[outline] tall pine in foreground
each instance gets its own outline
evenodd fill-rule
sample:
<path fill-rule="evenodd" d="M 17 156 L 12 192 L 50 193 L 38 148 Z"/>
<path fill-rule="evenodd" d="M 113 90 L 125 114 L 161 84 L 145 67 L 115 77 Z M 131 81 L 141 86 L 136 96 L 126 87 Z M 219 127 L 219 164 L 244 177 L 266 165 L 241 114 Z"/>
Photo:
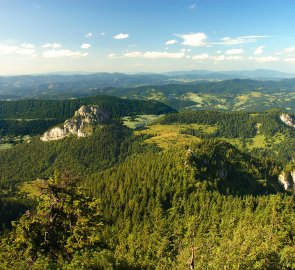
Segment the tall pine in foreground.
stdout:
<path fill-rule="evenodd" d="M 7 238 L 3 239 L 0 245 L 0 261 L 1 269 L 55 269 L 59 268 L 68 269 L 88 269 L 94 267 L 97 269 L 107 269 L 111 267 L 111 257 L 102 238 L 102 230 L 103 226 L 100 211 L 100 201 L 86 196 L 82 189 L 77 187 L 78 177 L 71 177 L 67 171 L 62 174 L 56 174 L 55 177 L 47 181 L 38 181 L 37 206 L 34 212 L 27 211 L 19 220 L 13 224 L 14 229 Z"/>

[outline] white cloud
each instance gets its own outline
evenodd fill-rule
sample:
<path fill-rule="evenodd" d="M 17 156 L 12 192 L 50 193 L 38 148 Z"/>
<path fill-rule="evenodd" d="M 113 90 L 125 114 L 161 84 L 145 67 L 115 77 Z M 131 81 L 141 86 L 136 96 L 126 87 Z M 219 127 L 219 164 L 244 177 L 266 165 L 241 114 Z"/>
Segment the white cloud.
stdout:
<path fill-rule="evenodd" d="M 219 50 L 215 52 L 215 53 L 219 54 L 223 52 L 221 50 Z"/>
<path fill-rule="evenodd" d="M 244 50 L 242 49 L 230 49 L 232 50 L 227 50 L 226 53 L 227 55 L 240 54 L 244 52 Z"/>
<path fill-rule="evenodd" d="M 197 5 L 195 3 L 189 6 L 190 11 L 191 10 L 192 10 L 196 9 Z"/>
<path fill-rule="evenodd" d="M 83 43 L 81 46 L 82 49 L 89 49 L 91 46 L 91 44 Z"/>
<path fill-rule="evenodd" d="M 260 46 L 256 48 L 254 52 L 254 55 L 259 55 L 263 53 L 264 51 L 264 46 Z"/>
<path fill-rule="evenodd" d="M 141 53 L 143 52 L 138 51 L 134 51 L 132 52 L 128 52 L 123 55 L 124 57 L 133 58 L 141 58 L 143 54 Z"/>
<path fill-rule="evenodd" d="M 254 60 L 260 63 L 275 62 L 281 61 L 279 60 L 281 59 L 273 56 L 267 56 L 265 57 L 249 57 L 250 60 Z"/>
<path fill-rule="evenodd" d="M 116 35 L 112 38 L 119 40 L 122 39 L 127 39 L 129 36 L 129 34 L 125 33 L 120 33 Z"/>
<path fill-rule="evenodd" d="M 197 46 L 201 47 L 202 46 L 206 46 L 207 44 L 207 40 L 206 42 L 207 37 L 205 33 L 190 33 L 192 34 L 176 35 L 179 37 L 185 40 L 181 43 L 184 45 L 191 46 Z"/>
<path fill-rule="evenodd" d="M 229 56 L 225 58 L 227 59 L 225 60 L 241 60 L 244 58 L 240 56 Z"/>
<path fill-rule="evenodd" d="M 93 33 L 91 32 L 88 33 L 84 36 L 87 38 L 91 38 L 93 35 Z"/>
<path fill-rule="evenodd" d="M 295 62 L 295 58 L 286 58 L 284 61 L 288 63 L 294 63 Z"/>
<path fill-rule="evenodd" d="M 45 43 L 47 44 L 43 44 L 42 47 L 43 48 L 48 48 L 57 49 L 62 47 L 63 46 L 59 43 Z"/>
<path fill-rule="evenodd" d="M 1 55 L 6 54 L 4 55 L 8 54 L 11 54 L 15 52 L 18 48 L 17 46 L 13 45 L 0 44 L 0 54 L 3 54 Z"/>
<path fill-rule="evenodd" d="M 27 44 L 23 43 L 23 44 L 19 46 L 15 45 L 0 44 L 0 54 L 3 55 L 15 54 L 26 55 L 34 55 L 36 51 L 32 44 Z"/>
<path fill-rule="evenodd" d="M 54 49 L 52 50 L 48 50 L 43 52 L 43 56 L 46 58 L 54 58 L 65 57 L 78 58 L 85 57 L 89 54 L 87 53 L 83 53 L 79 51 L 63 50 L 58 50 Z"/>
<path fill-rule="evenodd" d="M 219 55 L 221 56 L 212 56 L 210 57 L 213 61 L 218 62 L 226 60 L 225 56 L 223 55 Z"/>
<path fill-rule="evenodd" d="M 137 58 L 154 59 L 158 59 L 162 58 L 171 59 L 178 59 L 186 57 L 184 52 L 177 52 L 171 53 L 167 52 L 153 51 L 142 52 L 138 51 L 134 51 L 132 52 L 128 52 L 123 55 L 124 57 L 131 58 Z"/>
<path fill-rule="evenodd" d="M 257 42 L 257 39 L 261 38 L 265 38 L 269 36 L 256 36 L 252 35 L 254 36 L 244 36 L 232 38 L 230 37 L 223 37 L 220 42 L 212 43 L 210 44 L 225 45 L 236 45 L 248 43 L 252 43 Z"/>
<path fill-rule="evenodd" d="M 206 53 L 204 53 L 202 54 L 193 56 L 192 59 L 195 60 L 199 61 L 210 60 L 216 63 L 217 62 L 219 62 L 229 60 L 242 60 L 243 58 L 243 57 L 235 55 L 228 56 L 222 55 L 213 55 L 211 56 Z"/>
<path fill-rule="evenodd" d="M 244 39 L 252 39 L 267 38 L 271 36 L 261 35 L 249 35 L 247 36 L 242 36 L 239 38 Z"/>
<path fill-rule="evenodd" d="M 110 59 L 115 59 L 120 58 L 114 53 L 110 53 L 110 55 L 109 53 L 107 57 Z"/>
<path fill-rule="evenodd" d="M 31 43 L 23 43 L 21 46 L 24 48 L 31 49 L 35 48 L 35 45 Z"/>
<path fill-rule="evenodd" d="M 195 60 L 206 60 L 210 58 L 210 57 L 207 53 L 203 53 L 203 54 L 193 56 L 192 59 Z"/>
<path fill-rule="evenodd" d="M 36 52 L 37 51 L 33 48 L 20 48 L 16 50 L 17 55 L 18 54 L 27 55 L 34 55 Z"/>
<path fill-rule="evenodd" d="M 148 51 L 144 53 L 144 58 L 155 59 L 160 58 L 164 58 L 179 59 L 184 57 L 185 55 L 185 53 L 184 52 L 172 53 L 164 52 L 152 51 Z"/>
<path fill-rule="evenodd" d="M 295 47 L 288 47 L 290 48 L 286 48 L 284 51 L 285 54 L 290 54 L 295 52 Z"/>
<path fill-rule="evenodd" d="M 167 45 L 173 45 L 179 42 L 176 40 L 169 40 L 164 44 Z"/>

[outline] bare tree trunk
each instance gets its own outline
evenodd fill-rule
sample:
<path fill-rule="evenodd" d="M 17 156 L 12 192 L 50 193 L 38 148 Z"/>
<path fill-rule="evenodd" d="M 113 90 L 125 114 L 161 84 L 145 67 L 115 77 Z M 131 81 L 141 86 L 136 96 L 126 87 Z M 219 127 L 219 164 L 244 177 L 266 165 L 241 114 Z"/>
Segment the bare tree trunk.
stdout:
<path fill-rule="evenodd" d="M 191 258 L 189 262 L 190 269 L 193 270 L 195 269 L 194 265 L 195 267 L 194 262 L 194 248 L 192 248 L 192 253 Z"/>

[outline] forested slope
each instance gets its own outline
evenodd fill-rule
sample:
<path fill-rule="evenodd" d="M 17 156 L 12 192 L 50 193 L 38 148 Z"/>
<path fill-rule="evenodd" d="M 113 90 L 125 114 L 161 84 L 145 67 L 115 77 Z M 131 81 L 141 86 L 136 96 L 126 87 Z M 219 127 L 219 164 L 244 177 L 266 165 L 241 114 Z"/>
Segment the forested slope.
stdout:
<path fill-rule="evenodd" d="M 101 128 L 97 128 L 92 135 L 86 138 L 79 139 L 73 136 L 60 141 L 42 142 L 38 137 L 29 142 L 18 145 L 8 150 L 0 152 L 0 184 L 5 186 L 13 183 L 26 181 L 38 178 L 49 178 L 55 170 L 62 170 L 66 168 L 70 168 L 76 173 L 84 175 L 109 167 L 122 160 L 129 155 L 146 150 L 149 148 L 153 149 L 153 146 L 146 146 L 140 144 L 141 138 L 133 136 L 131 131 L 118 123 L 114 123 Z"/>
<path fill-rule="evenodd" d="M 45 100 L 29 99 L 14 101 L 0 101 L 0 136 L 10 136 L 33 135 L 37 135 L 42 133 L 54 126 L 61 123 L 65 120 L 73 117 L 75 112 L 83 105 L 97 105 L 102 109 L 108 111 L 114 119 L 129 115 L 152 114 L 158 115 L 171 112 L 175 112 L 175 110 L 161 102 L 155 101 L 131 100 L 108 96 L 96 96 L 79 99 L 55 100 Z"/>
<path fill-rule="evenodd" d="M 131 100 L 108 96 L 97 96 L 78 99 L 56 100 L 44 100 L 32 99 L 13 101 L 0 101 L 0 118 L 19 119 L 40 119 L 55 118 L 63 120 L 72 117 L 75 111 L 83 105 L 97 105 L 109 111 L 114 117 L 118 117 L 127 115 L 146 114 L 161 114 L 175 111 L 168 106 L 157 101 L 153 101 Z"/>
<path fill-rule="evenodd" d="M 210 140 L 193 146 L 189 149 L 185 148 L 176 148 L 163 152 L 151 152 L 139 153 L 128 158 L 123 162 L 100 172 L 85 176 L 82 185 L 91 196 L 93 201 L 88 197 L 84 198 L 74 193 L 70 186 L 51 181 L 51 196 L 62 196 L 56 198 L 66 198 L 63 209 L 59 201 L 55 199 L 45 205 L 38 199 L 40 205 L 36 214 L 27 213 L 16 226 L 17 230 L 12 234 L 10 240 L 3 241 L 0 256 L 3 265 L 12 265 L 12 269 L 29 264 L 40 269 L 56 268 L 69 269 L 77 267 L 87 269 L 187 269 L 194 248 L 194 269 L 292 269 L 294 265 L 294 228 L 295 216 L 293 210 L 295 206 L 294 195 L 281 193 L 255 196 L 251 195 L 275 192 L 280 190 L 274 180 L 272 167 L 243 154 L 232 146 L 223 142 Z M 81 231 L 94 236 L 92 243 L 88 237 L 80 241 L 78 245 L 70 230 L 63 232 L 71 224 L 63 211 L 71 212 L 72 224 L 77 223 L 76 215 L 85 222 L 73 226 L 74 236 L 79 237 Z M 45 218 L 44 213 L 53 217 L 52 203 L 62 211 L 58 213 L 59 222 L 51 226 Z M 57 242 L 43 242 L 42 233 L 46 227 L 49 232 L 55 230 L 55 234 L 47 236 Z M 100 220 L 99 229 L 91 230 L 95 225 L 87 217 L 90 213 Z M 94 198 L 100 198 L 100 209 L 97 213 L 88 212 L 98 208 Z M 32 244 L 38 243 L 47 248 L 40 250 Z M 59 235 L 59 240 L 54 240 L 54 235 Z M 79 207 L 84 207 L 84 212 L 80 212 Z M 72 247 L 68 249 L 68 243 L 73 243 Z M 26 253 L 25 260 L 20 257 Z M 24 237 L 16 241 L 17 237 Z"/>
<path fill-rule="evenodd" d="M 262 114 L 254 113 L 203 111 L 170 114 L 159 118 L 156 123 L 164 128 L 170 125 L 195 125 L 195 129 L 183 129 L 187 138 L 202 137 L 194 143 L 190 142 L 163 149 L 147 141 L 152 135 L 141 133 L 146 130 L 134 132 L 117 121 L 96 127 L 91 136 L 80 138 L 72 136 L 59 141 L 43 142 L 38 137 L 7 150 L 0 151 L 0 178 L 1 182 L 0 205 L 2 230 L 9 227 L 9 223 L 27 210 L 8 237 L 3 236 L 0 245 L 0 263 L 7 269 L 135 269 L 187 269 L 193 248 L 195 269 L 293 269 L 295 265 L 294 250 L 295 201 L 293 190 L 285 191 L 278 177 L 294 153 L 294 130 L 279 120 L 280 111 L 273 111 Z M 287 140 L 282 143 L 276 143 L 271 150 L 285 152 L 287 159 L 264 155 L 263 148 L 255 155 L 235 147 L 224 139 L 254 139 L 258 133 L 268 138 L 279 135 Z M 78 189 L 70 187 L 71 179 L 81 178 Z M 70 171 L 66 178 L 67 182 L 60 182 L 59 176 Z M 46 179 L 40 191 L 40 182 L 30 182 L 39 178 Z M 214 132 L 205 133 L 203 127 L 214 127 Z M 24 190 L 30 194 L 29 200 L 24 194 Z"/>
<path fill-rule="evenodd" d="M 91 194 L 102 199 L 103 213 L 110 225 L 105 234 L 114 250 L 115 257 L 121 261 L 125 261 L 130 269 L 187 269 L 187 263 L 191 255 L 191 248 L 195 249 L 195 269 L 291 269 L 294 262 L 292 252 L 294 229 L 291 224 L 294 224 L 294 197 L 280 194 L 254 197 L 252 195 L 234 196 L 228 194 L 248 194 L 263 193 L 274 190 L 275 181 L 269 173 L 266 179 L 265 174 L 270 168 L 242 154 L 234 148 L 222 142 L 209 141 L 196 146 L 192 149 L 172 149 L 163 153 L 157 153 L 135 157 L 104 172 L 90 176 L 83 185 L 90 189 Z M 223 168 L 227 173 L 219 175 Z"/>

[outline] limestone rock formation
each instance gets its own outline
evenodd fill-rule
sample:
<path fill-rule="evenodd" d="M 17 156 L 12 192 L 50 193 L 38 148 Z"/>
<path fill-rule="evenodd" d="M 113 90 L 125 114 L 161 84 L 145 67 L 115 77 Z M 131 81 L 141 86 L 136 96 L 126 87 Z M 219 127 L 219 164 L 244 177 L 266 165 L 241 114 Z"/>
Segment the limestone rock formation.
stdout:
<path fill-rule="evenodd" d="M 85 137 L 91 134 L 93 126 L 98 125 L 111 119 L 111 116 L 109 112 L 95 105 L 84 105 L 78 109 L 75 113 L 74 117 L 65 121 L 63 127 L 55 127 L 48 131 L 44 133 L 44 134 L 41 138 L 42 141 L 49 141 L 62 139 L 72 134 L 79 137 Z"/>
<path fill-rule="evenodd" d="M 295 128 L 295 124 L 294 121 L 290 115 L 286 114 L 281 114 L 280 117 L 281 121 L 285 123 L 287 125 Z"/>
<path fill-rule="evenodd" d="M 290 172 L 282 172 L 278 177 L 279 182 L 281 183 L 286 191 L 295 189 L 295 170 L 294 170 Z"/>

